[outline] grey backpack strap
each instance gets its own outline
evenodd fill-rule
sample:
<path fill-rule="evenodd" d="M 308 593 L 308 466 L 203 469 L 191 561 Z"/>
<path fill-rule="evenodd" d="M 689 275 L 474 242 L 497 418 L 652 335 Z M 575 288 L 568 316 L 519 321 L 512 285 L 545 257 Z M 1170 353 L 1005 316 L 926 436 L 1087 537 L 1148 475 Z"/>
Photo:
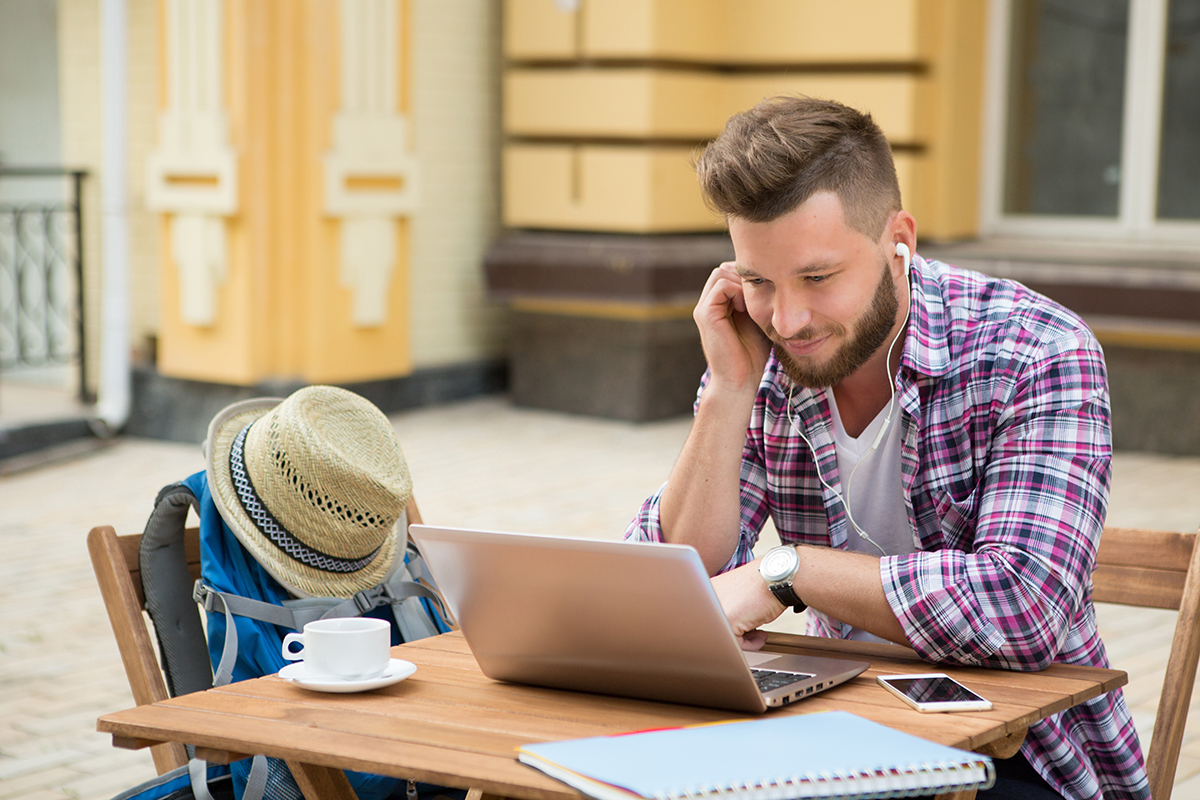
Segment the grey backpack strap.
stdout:
<path fill-rule="evenodd" d="M 437 596 L 427 588 L 409 580 L 407 574 L 400 568 L 393 577 L 391 582 L 378 585 L 367 590 L 361 591 L 320 614 L 319 618 L 328 618 L 360 616 L 375 608 L 387 605 L 395 606 L 412 597 L 427 598 L 439 603 Z"/>
<path fill-rule="evenodd" d="M 235 594 L 214 590 L 201 580 L 196 580 L 193 592 L 193 600 L 207 611 L 213 611 L 251 618 L 295 630 L 299 630 L 296 624 L 296 616 L 291 607 L 247 598 Z"/>
<path fill-rule="evenodd" d="M 191 758 L 187 765 L 191 787 L 195 800 L 213 800 L 211 793 L 209 792 L 207 778 L 207 762 L 201 759 Z"/>
<path fill-rule="evenodd" d="M 251 767 L 241 800 L 263 800 L 265 793 L 268 776 L 268 761 L 266 756 L 260 754 L 252 757 Z M 207 760 L 192 757 L 186 766 L 189 774 L 190 784 L 195 800 L 214 800 L 208 786 L 207 775 Z"/>
<path fill-rule="evenodd" d="M 440 631 L 430 613 L 423 604 L 416 602 L 403 602 L 403 595 L 431 600 L 445 615 L 440 596 L 429 588 L 411 580 L 407 564 L 396 571 L 389 585 L 397 601 L 392 603 L 393 614 L 405 642 L 409 642 L 437 635 Z"/>
<path fill-rule="evenodd" d="M 408 557 L 405 566 L 414 581 L 437 588 L 435 583 L 422 555 L 414 542 L 410 539 L 407 544 L 406 550 Z"/>
<path fill-rule="evenodd" d="M 409 574 L 411 580 L 430 589 L 434 596 L 433 598 L 442 622 L 452 629 L 456 629 L 456 622 L 445 601 L 416 543 L 410 538 L 407 543 L 407 559 L 405 567 Z"/>
<path fill-rule="evenodd" d="M 210 688 L 213 680 L 204 631 L 199 614 L 190 594 L 192 581 L 184 548 L 184 531 L 189 508 L 199 506 L 192 492 L 183 484 L 172 484 L 161 490 L 141 538 L 139 550 L 139 563 L 147 610 L 156 631 L 168 692 L 172 697 Z"/>
<path fill-rule="evenodd" d="M 266 756 L 260 754 L 253 756 L 252 764 L 242 796 L 242 800 L 263 800 L 268 780 L 268 760 Z"/>
<path fill-rule="evenodd" d="M 226 614 L 226 630 L 222 653 L 213 681 L 213 686 L 224 686 L 232 680 L 232 670 L 238 654 L 238 636 L 235 616 L 244 616 L 264 621 L 291 629 L 298 629 L 292 611 L 285 607 L 214 590 L 201 580 L 196 580 L 193 590 L 193 599 L 207 611 L 216 611 Z M 268 775 L 268 762 L 266 756 L 254 755 L 241 800 L 263 800 L 265 793 Z M 189 765 L 200 764 L 201 776 L 206 770 L 206 762 L 193 758 Z M 193 791 L 197 793 L 197 800 L 203 800 L 197 790 L 196 773 L 192 773 Z M 207 787 L 203 787 L 204 792 L 208 796 Z"/>
<path fill-rule="evenodd" d="M 193 599 L 207 611 L 215 611 L 226 615 L 226 628 L 222 654 L 213 678 L 212 686 L 224 686 L 232 680 L 232 668 L 236 662 L 238 650 L 238 634 L 234 616 L 242 616 L 266 622 L 293 630 L 302 629 L 302 623 L 298 625 L 294 611 L 287 607 L 246 598 L 233 594 L 214 590 L 201 580 L 196 580 L 193 591 Z"/>
<path fill-rule="evenodd" d="M 405 602 L 415 598 L 428 599 L 444 610 L 441 598 L 429 588 L 413 581 L 405 565 L 401 565 L 395 572 L 389 582 L 358 593 L 352 597 L 327 610 L 320 618 L 355 616 L 364 614 L 376 607 L 390 606 L 403 641 L 408 642 L 436 635 L 440 632 L 426 608 L 419 603 Z"/>

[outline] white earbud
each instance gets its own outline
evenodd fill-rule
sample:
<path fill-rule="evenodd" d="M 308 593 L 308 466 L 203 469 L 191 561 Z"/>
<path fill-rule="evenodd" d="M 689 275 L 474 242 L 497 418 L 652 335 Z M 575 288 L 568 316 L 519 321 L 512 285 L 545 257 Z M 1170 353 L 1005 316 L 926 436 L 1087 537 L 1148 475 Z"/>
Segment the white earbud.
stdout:
<path fill-rule="evenodd" d="M 895 246 L 895 253 L 903 258 L 904 264 L 904 272 L 907 277 L 911 267 L 911 255 L 908 246 L 902 242 L 898 242 Z"/>

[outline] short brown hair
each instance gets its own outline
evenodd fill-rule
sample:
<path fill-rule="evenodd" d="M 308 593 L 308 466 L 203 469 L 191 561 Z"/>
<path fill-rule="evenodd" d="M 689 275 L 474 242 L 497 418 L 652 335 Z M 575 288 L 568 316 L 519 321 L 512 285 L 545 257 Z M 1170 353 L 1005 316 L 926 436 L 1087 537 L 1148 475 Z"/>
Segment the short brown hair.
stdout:
<path fill-rule="evenodd" d="M 696 169 L 707 203 L 719 213 L 753 222 L 769 222 L 792 211 L 817 192 L 830 191 L 840 198 L 848 226 L 874 239 L 881 235 L 889 217 L 901 208 L 901 198 L 891 150 L 884 134 L 868 113 L 858 111 L 840 103 L 806 97 L 784 96 L 771 98 L 729 119 L 721 135 L 707 146 L 697 160 Z"/>

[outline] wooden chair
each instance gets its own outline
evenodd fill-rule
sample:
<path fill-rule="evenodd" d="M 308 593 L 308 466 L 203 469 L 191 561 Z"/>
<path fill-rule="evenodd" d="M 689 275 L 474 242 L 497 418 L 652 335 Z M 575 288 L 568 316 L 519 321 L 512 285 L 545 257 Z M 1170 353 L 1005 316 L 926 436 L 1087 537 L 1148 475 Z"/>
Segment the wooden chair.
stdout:
<path fill-rule="evenodd" d="M 98 526 L 89 531 L 87 540 L 93 566 L 136 704 L 141 705 L 164 700 L 171 696 L 145 616 L 146 598 L 139 561 L 140 534 L 118 536 L 111 526 Z M 151 747 L 156 770 L 161 774 L 188 763 L 188 754 L 182 744 L 168 743 Z M 200 553 L 198 528 L 187 528 L 184 537 L 184 546 L 191 583 L 200 577 Z M 415 502 L 411 498 L 406 509 L 409 523 L 421 523 L 421 518 Z"/>
<path fill-rule="evenodd" d="M 1200 653 L 1200 549 L 1195 546 L 1197 535 L 1191 534 L 1105 527 L 1098 550 L 1097 566 L 1093 573 L 1094 601 L 1134 606 L 1179 610 L 1150 745 L 1146 758 L 1151 793 L 1155 800 L 1170 800 Z"/>

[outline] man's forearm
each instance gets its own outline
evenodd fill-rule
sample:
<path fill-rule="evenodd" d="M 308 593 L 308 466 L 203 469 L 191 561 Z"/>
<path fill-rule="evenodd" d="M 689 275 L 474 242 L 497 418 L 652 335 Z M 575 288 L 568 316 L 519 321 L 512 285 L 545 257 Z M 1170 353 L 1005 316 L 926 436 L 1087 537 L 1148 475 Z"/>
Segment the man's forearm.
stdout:
<path fill-rule="evenodd" d="M 663 539 L 668 542 L 688 544 L 696 548 L 711 575 L 725 565 L 737 546 L 740 530 L 740 484 L 741 462 L 747 428 L 754 402 L 754 392 L 725 391 L 710 385 L 703 395 L 691 431 L 663 492 L 660 507 L 660 517 Z"/>
<path fill-rule="evenodd" d="M 802 546 L 797 549 L 801 564 L 793 581 L 802 600 L 811 607 L 824 612 L 841 621 L 897 643 L 908 644 L 907 636 L 887 601 L 880 573 L 880 560 L 870 555 L 814 546 Z"/>

